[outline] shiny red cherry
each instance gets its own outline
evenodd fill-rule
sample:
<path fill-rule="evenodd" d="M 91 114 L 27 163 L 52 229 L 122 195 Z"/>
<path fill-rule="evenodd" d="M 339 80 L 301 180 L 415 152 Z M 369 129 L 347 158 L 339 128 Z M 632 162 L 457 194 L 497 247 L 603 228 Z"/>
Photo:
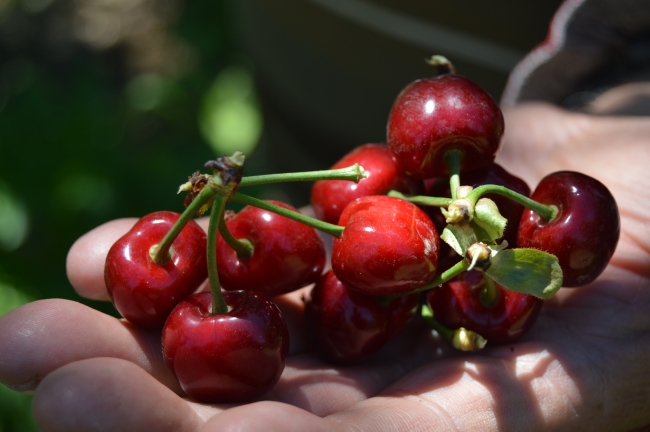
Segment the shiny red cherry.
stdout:
<path fill-rule="evenodd" d="M 367 172 L 367 177 L 357 183 L 343 180 L 322 180 L 314 183 L 311 193 L 311 202 L 317 217 L 326 222 L 336 224 L 345 206 L 355 199 L 363 196 L 374 195 L 383 195 L 393 189 L 408 195 L 418 195 L 424 192 L 424 182 L 407 177 L 398 169 L 395 157 L 386 145 L 376 144 L 365 144 L 356 148 L 346 155 L 330 168 L 333 169 L 344 168 L 358 163 Z"/>
<path fill-rule="evenodd" d="M 217 243 L 217 265 L 220 281 L 224 290 L 249 290 L 258 291 L 271 297 L 293 291 L 316 281 L 323 271 L 326 257 L 323 240 L 315 229 L 272 212 L 248 205 L 233 217 L 226 219 L 227 227 L 235 238 L 249 240 L 253 247 L 253 254 L 249 257 L 241 257 L 219 236 Z M 298 212 L 294 207 L 276 201 L 268 201 L 274 204 Z"/>
<path fill-rule="evenodd" d="M 201 402 L 222 403 L 249 401 L 265 394 L 275 385 L 283 371 L 288 350 L 288 329 L 279 308 L 263 294 L 251 291 L 230 291 L 222 294 L 230 310 L 224 315 L 210 315 L 212 298 L 210 293 L 194 294 L 178 305 L 169 316 L 162 333 L 162 346 L 165 363 L 178 380 L 183 390 L 191 397 Z"/>
<path fill-rule="evenodd" d="M 455 149 L 462 151 L 461 172 L 479 168 L 493 162 L 499 149 L 504 127 L 504 121 L 500 108 L 490 95 L 469 79 L 458 75 L 448 74 L 415 81 L 402 90 L 395 100 L 388 118 L 387 131 L 387 143 L 396 156 L 399 166 L 410 176 L 423 179 L 450 175 L 444 159 L 446 152 Z"/>
<path fill-rule="evenodd" d="M 134 226 L 110 248 L 106 259 L 104 275 L 109 295 L 116 308 L 128 321 L 141 327 L 153 329 L 162 327 L 169 314 L 178 303 L 196 290 L 207 277 L 206 244 L 206 234 L 194 221 L 190 221 L 182 230 L 171 246 L 169 260 L 160 264 L 154 262 L 150 254 L 151 248 L 159 243 L 180 216 L 178 213 L 161 211 L 147 215 L 136 222 Z"/>
<path fill-rule="evenodd" d="M 419 294 L 414 294 L 397 297 L 390 300 L 365 295 L 347 287 L 329 270 L 315 285 L 305 307 L 305 317 L 308 335 L 319 354 L 328 361 L 335 363 L 353 363 L 360 362 L 378 351 L 404 328 L 417 312 L 419 304 Z"/>
<path fill-rule="evenodd" d="M 462 273 L 439 287 L 430 290 L 427 294 L 427 300 L 433 311 L 435 319 L 445 326 L 454 329 L 462 327 L 476 332 L 485 338 L 490 343 L 505 343 L 510 342 L 520 337 L 528 331 L 538 317 L 543 301 L 536 297 L 508 290 L 497 284 L 498 298 L 493 305 L 485 306 L 481 300 L 481 291 L 486 287 L 482 272 L 472 270 Z"/>
<path fill-rule="evenodd" d="M 439 238 L 437 230 L 425 212 L 415 205 L 402 199 L 386 196 L 370 196 L 359 198 L 348 205 L 344 210 L 338 224 L 345 227 L 340 237 L 333 239 L 332 268 L 339 279 L 349 287 L 370 296 L 385 296 L 406 294 L 424 285 L 434 277 L 438 262 Z"/>
<path fill-rule="evenodd" d="M 620 218 L 618 208 L 614 198 L 605 185 L 593 178 L 577 172 L 563 171 L 550 174 L 541 180 L 530 198 L 545 205 L 555 205 L 558 209 L 558 215 L 547 223 L 531 210 L 526 210 L 522 216 L 518 232 L 518 243 L 520 247 L 535 248 L 551 253 L 557 257 L 563 272 L 563 287 L 574 287 L 586 285 L 596 279 L 606 267 L 615 250 L 620 234 Z"/>

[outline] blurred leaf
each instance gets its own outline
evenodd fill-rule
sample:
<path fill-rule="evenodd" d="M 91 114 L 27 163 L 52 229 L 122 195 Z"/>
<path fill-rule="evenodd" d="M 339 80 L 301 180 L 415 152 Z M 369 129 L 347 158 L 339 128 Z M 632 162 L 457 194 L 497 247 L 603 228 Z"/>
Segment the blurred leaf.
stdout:
<path fill-rule="evenodd" d="M 247 69 L 237 66 L 233 66 L 223 70 L 218 76 L 204 98 L 200 118 L 200 128 L 203 135 L 210 144 L 217 156 L 233 154 L 236 150 L 248 155 L 253 151 L 257 144 L 262 132 L 262 116 L 255 95 L 252 75 Z"/>
<path fill-rule="evenodd" d="M 5 183 L 0 182 L 0 249 L 6 251 L 13 251 L 22 245 L 27 235 L 29 227 L 29 223 L 27 210 L 25 206 L 15 198 Z"/>

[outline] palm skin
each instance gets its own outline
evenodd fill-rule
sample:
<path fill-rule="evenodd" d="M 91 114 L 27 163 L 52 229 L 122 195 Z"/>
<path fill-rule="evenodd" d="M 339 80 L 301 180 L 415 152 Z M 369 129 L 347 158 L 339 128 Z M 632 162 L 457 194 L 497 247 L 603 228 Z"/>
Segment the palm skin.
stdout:
<path fill-rule="evenodd" d="M 497 161 L 514 174 L 527 180 L 532 189 L 546 173 L 559 170 L 578 170 L 603 182 L 615 196 L 621 212 L 622 233 L 617 250 L 606 271 L 594 283 L 582 288 L 561 290 L 544 308 L 531 332 L 515 344 L 486 348 L 478 354 L 461 354 L 451 351 L 446 343 L 418 324 L 366 364 L 344 367 L 329 366 L 305 351 L 301 329 L 302 291 L 277 298 L 291 329 L 291 354 L 281 380 L 265 400 L 240 406 L 203 405 L 184 398 L 161 360 L 159 332 L 144 331 L 77 303 L 54 299 L 31 303 L 0 317 L 0 382 L 19 391 L 34 391 L 33 414 L 42 431 L 144 430 L 205 431 L 238 430 L 326 431 L 337 430 L 373 431 L 382 430 L 550 430 L 629 431 L 650 425 L 650 307 L 650 178 L 646 173 L 650 155 L 650 121 L 643 118 L 591 117 L 533 103 L 506 112 L 505 142 Z M 104 225 L 85 235 L 72 248 L 67 262 L 70 281 L 80 295 L 94 299 L 108 299 L 102 279 L 103 259 L 110 244 L 133 224 L 134 220 L 117 220 Z"/>

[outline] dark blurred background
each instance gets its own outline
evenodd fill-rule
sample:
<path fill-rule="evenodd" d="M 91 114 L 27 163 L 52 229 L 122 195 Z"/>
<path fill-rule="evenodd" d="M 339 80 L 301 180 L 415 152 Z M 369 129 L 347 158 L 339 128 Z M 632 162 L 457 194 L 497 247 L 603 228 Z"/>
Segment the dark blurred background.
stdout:
<path fill-rule="evenodd" d="M 475 79 L 498 100 L 509 71 L 522 55 L 544 39 L 549 19 L 561 1 L 529 2 L 512 1 L 486 2 L 363 1 L 279 0 L 221 0 L 189 2 L 178 0 L 0 0 L 0 315 L 27 302 L 50 297 L 73 299 L 116 316 L 110 304 L 79 299 L 65 277 L 65 260 L 68 249 L 80 235 L 109 220 L 163 210 L 182 211 L 182 196 L 176 195 L 177 187 L 208 160 L 240 149 L 248 156 L 245 172 L 251 174 L 328 168 L 348 150 L 363 143 L 384 141 L 387 114 L 397 92 L 411 80 L 432 74 L 422 60 L 434 53 L 449 55 L 461 73 Z M 37 430 L 30 416 L 30 397 L 0 386 L 0 432 Z M 282 199 L 298 206 L 307 204 L 309 185 L 261 187 L 250 192 L 257 197 Z M 468 7 L 480 8 L 470 15 L 464 14 Z"/>

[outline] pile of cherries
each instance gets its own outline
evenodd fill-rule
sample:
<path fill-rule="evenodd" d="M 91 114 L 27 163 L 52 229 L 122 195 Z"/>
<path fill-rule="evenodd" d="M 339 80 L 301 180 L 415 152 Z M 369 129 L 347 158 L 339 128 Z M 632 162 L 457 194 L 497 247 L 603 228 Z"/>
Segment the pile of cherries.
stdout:
<path fill-rule="evenodd" d="M 242 177 L 244 157 L 240 152 L 207 163 L 210 174 L 195 173 L 180 189 L 188 192 L 184 213 L 158 212 L 145 216 L 109 249 L 104 276 L 113 304 L 128 321 L 143 328 L 162 330 L 162 350 L 167 365 L 190 397 L 206 402 L 236 402 L 258 398 L 273 387 L 283 371 L 290 340 L 285 320 L 272 298 L 314 284 L 305 304 L 305 325 L 315 350 L 327 361 L 346 364 L 365 360 L 401 332 L 413 318 L 420 316 L 459 350 L 481 350 L 486 343 L 507 343 L 521 336 L 531 327 L 540 311 L 543 299 L 551 298 L 560 287 L 577 287 L 590 283 L 604 270 L 616 247 L 620 230 L 619 213 L 613 196 L 601 182 L 577 172 L 555 172 L 545 177 L 531 195 L 527 184 L 494 163 L 504 129 L 503 114 L 491 97 L 471 80 L 455 74 L 449 61 L 436 55 L 430 60 L 440 74 L 411 83 L 397 96 L 387 122 L 387 144 L 365 144 L 351 151 L 328 171 Z M 258 200 L 239 191 L 248 186 L 279 181 L 315 181 L 311 198 L 317 218 L 308 217 L 286 203 Z M 325 271 L 326 251 L 320 231 L 333 237 L 331 270 Z M 211 209 L 207 234 L 191 219 Z M 228 200 L 247 205 L 238 214 L 225 210 Z M 211 291 L 195 293 L 208 278 Z"/>

